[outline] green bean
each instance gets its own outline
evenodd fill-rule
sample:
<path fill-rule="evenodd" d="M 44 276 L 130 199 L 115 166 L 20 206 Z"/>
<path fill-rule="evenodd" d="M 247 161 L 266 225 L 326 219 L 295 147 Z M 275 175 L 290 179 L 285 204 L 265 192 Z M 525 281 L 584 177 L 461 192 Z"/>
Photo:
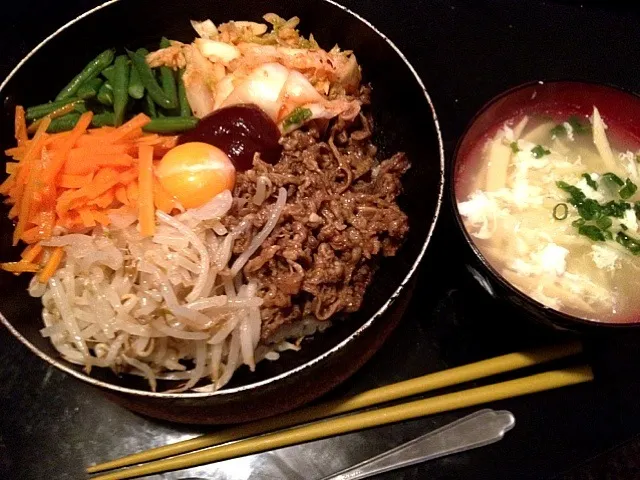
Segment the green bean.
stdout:
<path fill-rule="evenodd" d="M 69 82 L 61 92 L 57 95 L 55 100 L 62 100 L 74 96 L 82 84 L 96 77 L 107 67 L 113 62 L 115 52 L 112 48 L 103 52 L 86 65 L 84 69 Z"/>
<path fill-rule="evenodd" d="M 129 101 L 128 87 L 130 72 L 130 67 L 128 59 L 126 55 L 120 55 L 115 60 L 115 72 L 113 88 L 113 101 L 115 117 L 115 126 L 118 127 L 123 123 L 128 101 Z"/>
<path fill-rule="evenodd" d="M 26 113 L 26 120 L 35 120 L 40 118 L 51 113 L 56 110 L 70 103 L 77 102 L 80 100 L 74 97 L 59 101 L 52 102 L 27 108 Z"/>
<path fill-rule="evenodd" d="M 144 97 L 145 90 L 144 86 L 141 81 L 140 77 L 136 68 L 131 68 L 130 73 L 128 91 L 129 95 L 133 98 L 138 100 Z M 146 56 L 148 53 L 147 49 L 141 48 L 136 51 L 136 53 Z"/>
<path fill-rule="evenodd" d="M 148 92 L 147 92 L 144 98 L 145 106 L 144 104 L 145 113 L 152 118 L 156 118 L 158 115 L 157 108 L 155 103 L 151 97 Z"/>
<path fill-rule="evenodd" d="M 78 97 L 83 100 L 93 98 L 97 96 L 99 90 L 103 83 L 102 79 L 96 77 L 88 81 L 81 85 L 77 92 Z"/>
<path fill-rule="evenodd" d="M 112 112 L 102 112 L 104 113 L 95 114 L 92 119 L 91 124 L 92 126 L 97 128 L 105 126 L 114 126 L 115 122 L 115 114 Z"/>
<path fill-rule="evenodd" d="M 171 133 L 180 132 L 192 129 L 197 126 L 199 119 L 195 117 L 179 117 L 175 116 L 173 117 L 165 117 L 152 119 L 149 123 L 144 126 L 143 130 L 147 132 L 158 133 Z"/>
<path fill-rule="evenodd" d="M 160 69 L 161 82 L 162 88 L 165 94 L 172 104 L 164 108 L 175 109 L 178 107 L 178 96 L 175 75 L 172 69 L 166 66 L 162 66 Z M 160 48 L 166 48 L 171 45 L 169 40 L 165 37 L 162 37 L 160 44 Z"/>
<path fill-rule="evenodd" d="M 70 130 L 74 128 L 78 121 L 81 115 L 80 113 L 74 113 L 70 113 L 52 120 L 47 130 L 48 133 L 56 133 Z"/>
<path fill-rule="evenodd" d="M 127 50 L 127 53 L 131 60 L 133 65 L 138 71 L 142 83 L 156 104 L 164 108 L 170 109 L 177 105 L 172 104 L 170 97 L 168 98 L 163 89 L 157 82 L 153 72 L 147 63 L 145 57 L 135 52 Z"/>
<path fill-rule="evenodd" d="M 178 73 L 178 93 L 180 116 L 188 117 L 192 115 L 192 112 L 188 100 L 186 93 L 186 89 L 184 83 L 183 77 L 184 73 L 184 69 L 181 69 Z"/>
<path fill-rule="evenodd" d="M 104 76 L 106 80 L 113 84 L 115 71 L 115 65 L 110 65 L 110 66 L 106 68 L 102 71 L 102 75 Z"/>
<path fill-rule="evenodd" d="M 84 113 L 88 111 L 88 110 L 84 101 L 78 101 L 78 102 L 74 104 L 74 111 L 78 113 Z"/>
<path fill-rule="evenodd" d="M 130 70 L 130 74 L 128 90 L 128 94 L 133 98 L 137 100 L 143 98 L 145 90 L 144 87 L 140 81 L 139 77 L 137 73 L 137 69 L 133 68 Z"/>
<path fill-rule="evenodd" d="M 28 133 L 32 133 L 36 132 L 41 123 L 44 119 L 48 117 L 52 120 L 65 116 L 71 113 L 83 113 L 87 111 L 84 101 L 77 101 L 79 102 L 68 104 L 66 105 L 31 123 L 27 130 Z"/>
<path fill-rule="evenodd" d="M 170 110 L 176 109 L 178 106 L 178 99 L 176 82 L 175 75 L 172 69 L 168 67 L 160 67 L 161 79 L 162 88 L 166 96 L 170 102 L 168 107 L 164 107 Z"/>
<path fill-rule="evenodd" d="M 111 84 L 107 80 L 101 87 L 98 93 L 97 98 L 98 102 L 104 105 L 108 106 L 112 106 L 114 99 L 113 88 Z"/>

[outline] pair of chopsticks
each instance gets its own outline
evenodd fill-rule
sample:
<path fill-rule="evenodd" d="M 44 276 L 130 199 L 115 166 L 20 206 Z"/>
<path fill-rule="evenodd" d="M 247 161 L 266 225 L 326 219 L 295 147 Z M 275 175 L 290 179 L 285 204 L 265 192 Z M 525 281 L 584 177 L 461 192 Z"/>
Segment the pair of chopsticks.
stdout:
<path fill-rule="evenodd" d="M 325 418 L 467 382 L 544 363 L 578 354 L 583 350 L 581 344 L 577 342 L 563 345 L 513 353 L 431 374 L 367 391 L 349 398 L 325 403 L 184 441 L 152 449 L 89 467 L 86 472 L 93 473 L 124 467 L 128 468 L 97 476 L 91 480 L 119 480 L 192 467 L 369 428 L 417 418 L 429 415 L 581 383 L 593 380 L 591 368 L 586 365 L 550 371 L 512 380 L 349 415 L 345 415 L 334 419 L 319 421 Z M 132 466 L 144 462 L 150 462 L 142 465 Z"/>

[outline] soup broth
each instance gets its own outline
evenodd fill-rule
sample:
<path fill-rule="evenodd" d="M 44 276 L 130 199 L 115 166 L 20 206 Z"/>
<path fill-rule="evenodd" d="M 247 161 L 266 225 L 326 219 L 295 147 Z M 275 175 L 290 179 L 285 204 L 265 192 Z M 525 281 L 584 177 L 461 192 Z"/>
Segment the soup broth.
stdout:
<path fill-rule="evenodd" d="M 489 264 L 510 283 L 524 293 L 547 306 L 566 313 L 591 320 L 615 323 L 633 322 L 640 306 L 640 241 L 639 224 L 640 206 L 638 150 L 640 143 L 611 131 L 595 108 L 590 117 L 536 115 L 521 117 L 505 122 L 480 145 L 464 158 L 456 174 L 456 194 L 458 209 L 466 229 Z"/>

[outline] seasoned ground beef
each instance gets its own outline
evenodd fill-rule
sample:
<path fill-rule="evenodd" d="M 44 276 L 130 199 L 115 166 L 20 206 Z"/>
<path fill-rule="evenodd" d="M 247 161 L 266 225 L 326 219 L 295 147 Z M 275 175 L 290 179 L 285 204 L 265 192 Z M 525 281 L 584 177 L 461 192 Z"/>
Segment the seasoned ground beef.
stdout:
<path fill-rule="evenodd" d="M 408 231 L 408 220 L 395 201 L 401 190 L 401 177 L 409 167 L 409 162 L 402 152 L 380 162 L 375 159 L 377 151 L 371 140 L 372 118 L 362 114 L 350 123 L 339 119 L 323 129 L 317 125 L 294 131 L 282 139 L 283 151 L 280 161 L 274 166 L 255 158 L 253 169 L 238 174 L 234 195 L 237 199 L 224 224 L 232 230 L 245 218 L 252 224 L 234 243 L 234 254 L 240 254 L 247 248 L 253 237 L 265 224 L 279 187 L 287 188 L 287 203 L 275 229 L 243 269 L 247 277 L 257 280 L 260 287 L 259 294 L 264 300 L 262 311 L 262 340 L 267 341 L 282 327 L 310 315 L 324 321 L 340 312 L 354 312 L 360 308 L 365 291 L 372 278 L 372 268 L 377 255 L 394 256 Z M 267 177 L 271 184 L 265 202 L 257 206 L 253 201 L 259 177 Z M 362 89 L 362 98 L 368 101 L 368 90 Z"/>

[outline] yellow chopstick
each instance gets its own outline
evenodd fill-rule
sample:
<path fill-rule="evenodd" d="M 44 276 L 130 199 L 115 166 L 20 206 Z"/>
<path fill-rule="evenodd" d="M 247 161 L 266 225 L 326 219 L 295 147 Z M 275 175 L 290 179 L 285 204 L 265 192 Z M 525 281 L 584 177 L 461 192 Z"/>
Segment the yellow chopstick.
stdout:
<path fill-rule="evenodd" d="M 565 344 L 513 353 L 434 373 L 367 391 L 346 399 L 342 399 L 298 410 L 275 417 L 250 423 L 218 432 L 137 453 L 87 468 L 87 472 L 93 473 L 168 457 L 288 427 L 355 410 L 364 408 L 471 381 L 571 356 L 582 351 L 582 346 L 578 341 Z"/>
<path fill-rule="evenodd" d="M 92 480 L 119 480 L 191 467 L 292 445 L 355 431 L 417 418 L 424 416 L 543 391 L 590 381 L 594 378 L 590 366 L 580 366 L 561 370 L 551 371 L 513 380 L 415 401 L 318 422 L 236 442 L 149 463 L 94 477 Z"/>

